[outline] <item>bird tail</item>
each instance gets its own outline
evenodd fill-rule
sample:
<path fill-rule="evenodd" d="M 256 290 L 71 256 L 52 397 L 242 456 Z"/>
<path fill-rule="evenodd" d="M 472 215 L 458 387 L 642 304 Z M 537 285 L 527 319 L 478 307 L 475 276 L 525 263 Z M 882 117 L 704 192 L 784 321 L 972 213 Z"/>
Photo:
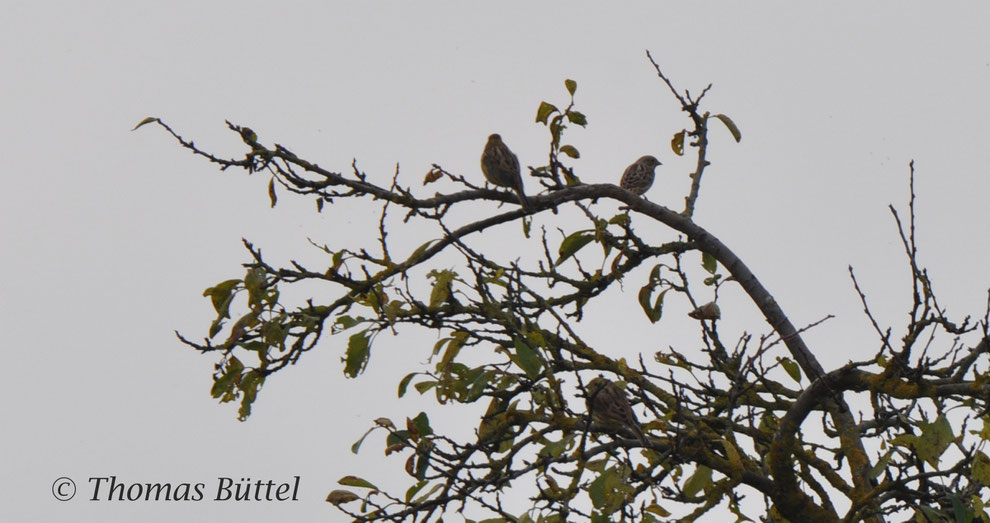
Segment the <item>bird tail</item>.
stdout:
<path fill-rule="evenodd" d="M 531 205 L 529 200 L 521 189 L 516 189 L 516 193 L 518 194 L 522 207 L 527 210 L 531 210 Z"/>
<path fill-rule="evenodd" d="M 633 425 L 633 431 L 638 439 L 644 447 L 650 448 L 651 446 L 641 428 L 637 425 Z"/>

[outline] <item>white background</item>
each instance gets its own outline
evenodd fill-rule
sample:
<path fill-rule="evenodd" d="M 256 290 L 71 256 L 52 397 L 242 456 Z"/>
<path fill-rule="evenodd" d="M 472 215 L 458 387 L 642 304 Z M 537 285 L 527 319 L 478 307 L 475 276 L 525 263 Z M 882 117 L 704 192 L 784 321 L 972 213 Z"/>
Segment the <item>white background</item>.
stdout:
<path fill-rule="evenodd" d="M 487 134 L 499 131 L 527 166 L 545 162 L 546 133 L 533 119 L 540 100 L 565 103 L 564 78 L 578 81 L 577 103 L 591 124 L 566 135 L 582 151 L 577 173 L 587 182 L 615 182 L 623 167 L 642 154 L 656 153 L 665 162 L 650 199 L 680 210 L 692 161 L 673 157 L 667 143 L 687 123 L 643 54 L 648 48 L 677 86 L 695 93 L 714 82 L 704 107 L 730 115 L 744 132 L 741 144 L 713 123 L 710 167 L 696 219 L 738 252 L 800 326 L 832 313 L 838 316 L 806 337 L 827 368 L 871 356 L 876 345 L 848 279 L 847 264 L 854 264 L 882 322 L 900 327 L 907 315 L 907 269 L 886 204 L 905 204 L 909 160 L 917 160 L 921 255 L 950 314 L 981 314 L 990 278 L 987 220 L 990 90 L 989 9 L 899 2 L 794 8 L 789 2 L 707 3 L 638 2 L 606 7 L 588 2 L 503 3 L 431 2 L 284 2 L 5 2 L 0 20 L 0 156 L 4 163 L 0 193 L 0 320 L 2 335 L 0 520 L 9 521 L 333 521 L 346 519 L 322 500 L 341 475 L 358 474 L 384 485 L 407 486 L 399 458 L 382 458 L 380 437 L 370 437 L 358 457 L 348 450 L 377 416 L 401 420 L 430 404 L 394 396 L 398 378 L 424 364 L 434 339 L 428 336 L 382 341 L 365 376 L 345 381 L 340 361 L 346 337 L 328 337 L 298 364 L 268 380 L 247 423 L 236 422 L 236 406 L 219 404 L 209 396 L 214 356 L 200 356 L 177 342 L 173 330 L 201 340 L 213 313 L 202 289 L 243 273 L 243 236 L 262 248 L 272 263 L 321 259 L 306 238 L 336 246 L 360 240 L 375 217 L 356 207 L 338 215 L 282 193 L 278 207 L 269 210 L 265 176 L 220 171 L 189 154 L 153 125 L 130 132 L 144 116 L 158 116 L 204 148 L 235 157 L 244 147 L 223 120 L 255 128 L 263 143 L 278 142 L 329 169 L 347 172 L 353 158 L 375 181 L 385 184 L 399 163 L 407 184 L 417 185 L 432 163 L 479 179 L 478 159 Z M 217 476 L 283 481 L 301 476 L 300 502 L 91 502 L 89 477 L 111 475 L 128 482 L 216 483 Z M 628 357 L 677 343 L 631 338 L 609 354 Z M 80 493 L 68 503 L 53 500 L 50 484 L 61 475 L 75 479 Z M 617 310 L 640 315 L 631 283 Z M 766 333 L 767 325 L 753 320 L 736 328 Z M 411 249 L 431 237 L 407 237 Z M 588 335 L 614 336 L 588 324 Z"/>

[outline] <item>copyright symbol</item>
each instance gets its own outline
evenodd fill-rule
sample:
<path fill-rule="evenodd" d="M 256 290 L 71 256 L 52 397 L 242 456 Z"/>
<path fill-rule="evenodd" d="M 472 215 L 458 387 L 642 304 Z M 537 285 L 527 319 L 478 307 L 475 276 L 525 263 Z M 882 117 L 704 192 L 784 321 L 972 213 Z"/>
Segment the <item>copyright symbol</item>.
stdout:
<path fill-rule="evenodd" d="M 52 493 L 55 498 L 61 501 L 66 501 L 72 499 L 76 492 L 76 487 L 74 481 L 67 477 L 61 477 L 56 479 L 52 486 Z"/>

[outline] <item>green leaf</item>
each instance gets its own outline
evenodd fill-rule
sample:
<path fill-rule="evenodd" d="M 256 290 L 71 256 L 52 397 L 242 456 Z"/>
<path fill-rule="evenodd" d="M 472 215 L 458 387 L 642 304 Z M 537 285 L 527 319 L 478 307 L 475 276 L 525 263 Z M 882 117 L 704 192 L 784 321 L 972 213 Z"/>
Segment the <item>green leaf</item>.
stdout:
<path fill-rule="evenodd" d="M 625 495 L 630 490 L 630 486 L 626 482 L 624 477 L 613 468 L 609 468 L 601 473 L 588 487 L 588 493 L 594 507 L 598 509 L 604 514 L 610 514 L 619 509 L 625 501 Z"/>
<path fill-rule="evenodd" d="M 578 252 L 582 248 L 594 239 L 594 231 L 588 230 L 582 230 L 571 234 L 563 240 L 558 250 L 559 256 L 554 265 L 558 265 Z"/>
<path fill-rule="evenodd" d="M 723 114 L 716 114 L 715 117 L 719 119 L 728 129 L 734 138 L 736 142 L 741 142 L 741 133 L 739 129 L 733 121 L 727 116 Z"/>
<path fill-rule="evenodd" d="M 272 176 L 268 185 L 268 194 L 270 198 L 270 204 L 271 208 L 274 208 L 277 202 L 277 196 L 275 190 L 275 180 Z"/>
<path fill-rule="evenodd" d="M 247 271 L 244 281 L 245 288 L 249 291 L 249 293 L 253 298 L 260 291 L 261 287 L 266 281 L 266 274 L 265 270 L 259 267 L 253 267 Z"/>
<path fill-rule="evenodd" d="M 482 396 L 494 373 L 490 371 L 479 368 L 475 368 L 466 376 L 467 386 L 467 391 L 463 403 L 470 403 L 476 401 Z"/>
<path fill-rule="evenodd" d="M 778 357 L 777 360 L 792 379 L 800 384 L 802 374 L 800 367 L 796 362 L 789 358 L 783 357 Z"/>
<path fill-rule="evenodd" d="M 421 394 L 422 394 L 429 390 L 437 385 L 437 381 L 425 381 L 414 384 L 414 388 Z"/>
<path fill-rule="evenodd" d="M 133 128 L 132 127 L 132 131 L 137 129 L 147 124 L 154 122 L 160 122 L 159 118 L 155 117 L 147 117 L 144 119 Z"/>
<path fill-rule="evenodd" d="M 629 215 L 625 213 L 621 213 L 623 214 L 618 214 L 609 219 L 608 222 L 609 224 L 624 225 L 629 224 L 631 220 Z"/>
<path fill-rule="evenodd" d="M 450 338 L 443 356 L 437 366 L 437 371 L 441 371 L 451 365 L 455 359 L 468 338 L 468 333 L 464 331 L 458 331 Z"/>
<path fill-rule="evenodd" d="M 708 467 L 703 465 L 699 465 L 695 472 L 682 486 L 685 496 L 690 497 L 694 497 L 703 490 L 708 489 L 712 484 L 712 470 Z"/>
<path fill-rule="evenodd" d="M 517 338 L 514 342 L 515 353 L 512 359 L 526 374 L 531 379 L 535 379 L 540 376 L 543 363 L 538 353 L 537 353 L 527 345 Z"/>
<path fill-rule="evenodd" d="M 375 485 L 367 481 L 362 478 L 351 475 L 348 475 L 337 481 L 340 485 L 356 487 L 363 488 L 367 488 L 375 490 L 379 490 Z"/>
<path fill-rule="evenodd" d="M 420 435 L 425 436 L 432 435 L 433 431 L 430 425 L 428 417 L 425 412 L 420 412 L 412 421 Z"/>
<path fill-rule="evenodd" d="M 702 256 L 702 265 L 703 269 L 709 273 L 714 275 L 717 270 L 717 261 L 714 256 L 706 252 L 704 252 Z"/>
<path fill-rule="evenodd" d="M 444 483 L 440 482 L 435 484 L 427 493 L 412 501 L 410 505 L 415 505 L 420 504 L 434 494 L 440 489 L 444 487 Z"/>
<path fill-rule="evenodd" d="M 219 398 L 231 392 L 235 384 L 240 378 L 243 368 L 243 364 L 235 357 L 231 357 L 228 361 L 224 372 L 220 377 L 215 379 L 214 383 L 211 389 L 211 395 L 215 398 Z"/>
<path fill-rule="evenodd" d="M 408 261 L 412 263 L 420 261 L 420 258 L 431 245 L 432 245 L 439 240 L 435 239 L 428 241 L 420 246 L 409 256 Z"/>
<path fill-rule="evenodd" d="M 407 388 L 412 379 L 418 374 L 418 372 L 414 372 L 405 376 L 400 382 L 398 389 L 398 397 L 400 398 L 404 396 L 407 390 Z"/>
<path fill-rule="evenodd" d="M 583 127 L 587 125 L 587 121 L 586 117 L 583 113 L 576 111 L 569 111 L 565 114 L 570 122 Z"/>
<path fill-rule="evenodd" d="M 429 307 L 433 308 L 437 307 L 445 302 L 450 295 L 451 287 L 451 283 L 456 276 L 455 272 L 448 270 L 433 270 L 427 275 L 435 281 L 431 293 Z"/>
<path fill-rule="evenodd" d="M 356 319 L 346 315 L 342 315 L 337 317 L 334 323 L 335 325 L 339 326 L 341 330 L 346 330 L 360 323 L 365 320 L 361 318 Z"/>
<path fill-rule="evenodd" d="M 212 339 L 214 337 L 223 329 L 224 322 L 222 317 L 213 321 L 209 329 L 208 337 Z"/>
<path fill-rule="evenodd" d="M 980 451 L 977 451 L 972 463 L 971 468 L 973 478 L 975 479 L 985 486 L 990 486 L 990 457 Z"/>
<path fill-rule="evenodd" d="M 869 473 L 869 479 L 875 479 L 881 475 L 887 468 L 894 451 L 895 450 L 891 449 L 878 459 L 876 463 L 871 469 Z"/>
<path fill-rule="evenodd" d="M 258 391 L 264 383 L 264 376 L 255 370 L 250 370 L 242 376 L 239 388 L 243 394 L 240 407 L 238 413 L 238 420 L 244 421 L 251 415 L 251 407 L 256 398 Z"/>
<path fill-rule="evenodd" d="M 365 368 L 369 359 L 370 349 L 370 334 L 367 329 L 350 336 L 346 353 L 344 374 L 349 377 L 355 377 L 361 373 Z"/>
<path fill-rule="evenodd" d="M 671 289 L 668 288 L 661 291 L 654 302 L 652 299 L 652 294 L 655 289 L 654 284 L 648 284 L 639 290 L 638 299 L 642 309 L 647 316 L 651 323 L 655 323 L 661 319 L 662 315 L 662 307 L 665 294 Z"/>
<path fill-rule="evenodd" d="M 229 279 L 214 286 L 206 289 L 203 293 L 204 297 L 210 297 L 215 311 L 225 317 L 229 317 L 229 313 L 223 314 L 229 307 L 230 299 L 232 293 L 236 287 L 243 280 L 237 279 Z"/>
<path fill-rule="evenodd" d="M 366 438 L 376 427 L 372 427 L 367 430 L 362 436 L 362 437 L 353 444 L 350 449 L 353 454 L 358 454 L 360 446 L 361 446 Z"/>
<path fill-rule="evenodd" d="M 574 96 L 576 89 L 577 85 L 576 81 L 575 81 L 571 79 L 566 79 L 565 82 L 565 86 L 570 95 Z"/>
<path fill-rule="evenodd" d="M 405 501 L 409 502 L 415 494 L 425 486 L 430 483 L 427 481 L 419 481 L 413 485 L 406 491 L 405 496 Z"/>
<path fill-rule="evenodd" d="M 580 158 L 580 153 L 576 148 L 571 145 L 565 145 L 560 148 L 560 152 L 566 155 L 571 158 L 575 159 Z"/>
<path fill-rule="evenodd" d="M 540 105 L 536 117 L 536 122 L 547 124 L 548 119 L 551 114 L 560 111 L 555 106 L 544 101 Z"/>
<path fill-rule="evenodd" d="M 954 438 L 951 426 L 945 416 L 940 415 L 933 423 L 921 423 L 922 434 L 915 443 L 915 449 L 920 457 L 934 467 L 937 467 L 940 457 L 952 442 Z"/>
<path fill-rule="evenodd" d="M 416 479 L 421 480 L 425 479 L 426 474 L 429 468 L 429 463 L 431 455 L 432 446 L 420 445 L 417 449 L 417 461 L 415 471 L 415 475 Z M 426 497 L 433 493 L 432 491 L 423 497 Z"/>

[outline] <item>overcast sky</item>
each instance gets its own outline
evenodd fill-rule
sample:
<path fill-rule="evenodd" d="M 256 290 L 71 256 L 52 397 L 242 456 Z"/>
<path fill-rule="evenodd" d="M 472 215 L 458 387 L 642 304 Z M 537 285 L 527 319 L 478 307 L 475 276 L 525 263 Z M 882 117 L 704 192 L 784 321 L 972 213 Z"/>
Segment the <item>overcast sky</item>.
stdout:
<path fill-rule="evenodd" d="M 339 360 L 347 338 L 332 337 L 266 383 L 249 422 L 236 421 L 236 406 L 218 404 L 209 394 L 215 357 L 198 355 L 175 340 L 174 329 L 201 340 L 213 313 L 201 291 L 217 282 L 243 275 L 243 237 L 262 247 L 273 263 L 319 258 L 306 238 L 342 247 L 375 222 L 373 214 L 317 215 L 313 203 L 282 194 L 278 207 L 269 210 L 265 176 L 218 171 L 189 154 L 156 127 L 129 130 L 146 115 L 160 117 L 201 146 L 221 154 L 242 155 L 244 147 L 223 121 L 252 126 L 264 143 L 278 142 L 324 167 L 346 172 L 353 158 L 375 180 L 384 184 L 399 163 L 407 184 L 417 183 L 433 163 L 480 180 L 478 158 L 488 133 L 499 132 L 527 166 L 545 160 L 546 130 L 532 121 L 540 100 L 565 103 L 564 78 L 578 81 L 577 102 L 590 124 L 567 135 L 582 153 L 577 172 L 586 182 L 616 182 L 624 166 L 645 153 L 665 162 L 649 199 L 680 210 L 692 163 L 669 152 L 669 138 L 687 124 L 645 57 L 648 48 L 677 86 L 696 94 L 713 82 L 705 108 L 731 116 L 743 132 L 741 144 L 713 125 L 710 166 L 696 220 L 738 252 L 799 326 L 834 313 L 837 317 L 806 338 L 827 369 L 871 356 L 876 344 L 849 282 L 847 265 L 854 264 L 881 320 L 897 328 L 907 316 L 907 269 L 886 205 L 906 203 L 908 162 L 916 160 L 921 254 L 950 313 L 981 314 L 990 277 L 987 217 L 990 147 L 990 10 L 912 2 L 840 3 L 795 9 L 791 2 L 704 3 L 630 2 L 617 7 L 580 2 L 478 4 L 471 2 L 6 2 L 0 22 L 0 147 L 4 164 L 0 208 L 0 303 L 5 371 L 0 386 L 3 443 L 0 521 L 336 521 L 342 516 L 322 500 L 343 475 L 357 473 L 382 484 L 405 485 L 400 458 L 382 458 L 380 439 L 371 438 L 357 457 L 348 450 L 376 417 L 413 415 L 428 403 L 394 397 L 398 378 L 425 363 L 433 338 L 400 338 L 376 348 L 368 375 L 345 381 Z M 299 502 L 92 502 L 92 476 L 128 482 L 206 483 L 211 490 L 219 477 L 284 482 L 300 476 Z M 673 343 L 631 339 L 615 353 L 632 357 Z M 62 476 L 74 479 L 79 493 L 71 501 L 55 501 L 51 485 Z M 725 326 L 765 333 L 765 322 Z M 634 285 L 629 285 L 626 306 L 638 315 Z M 591 325 L 585 331 L 608 340 L 609 332 Z M 409 236 L 413 247 L 430 238 Z"/>

